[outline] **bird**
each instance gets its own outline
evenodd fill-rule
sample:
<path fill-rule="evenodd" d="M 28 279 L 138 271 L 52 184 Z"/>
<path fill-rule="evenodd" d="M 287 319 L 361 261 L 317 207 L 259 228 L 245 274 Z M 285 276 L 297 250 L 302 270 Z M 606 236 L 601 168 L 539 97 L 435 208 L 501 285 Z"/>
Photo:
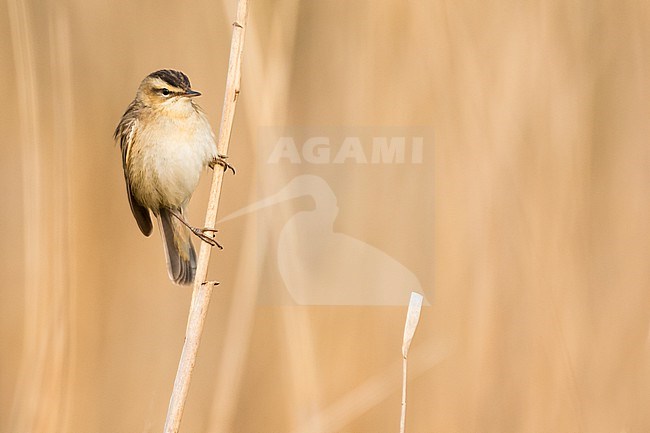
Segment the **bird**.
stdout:
<path fill-rule="evenodd" d="M 189 78 L 182 71 L 162 69 L 148 75 L 141 81 L 134 98 L 124 113 L 114 132 L 114 139 L 120 146 L 127 195 L 133 215 L 141 232 L 148 237 L 153 231 L 152 214 L 156 217 L 163 242 L 169 278 L 178 285 L 188 285 L 193 283 L 196 272 L 197 255 L 191 240 L 191 233 L 212 246 L 222 247 L 214 238 L 217 230 L 210 228 L 197 228 L 188 223 L 184 216 L 186 207 L 198 184 L 201 172 L 208 167 L 222 166 L 225 171 L 234 169 L 217 150 L 215 135 L 204 112 L 193 99 L 202 94 L 192 89 Z"/>

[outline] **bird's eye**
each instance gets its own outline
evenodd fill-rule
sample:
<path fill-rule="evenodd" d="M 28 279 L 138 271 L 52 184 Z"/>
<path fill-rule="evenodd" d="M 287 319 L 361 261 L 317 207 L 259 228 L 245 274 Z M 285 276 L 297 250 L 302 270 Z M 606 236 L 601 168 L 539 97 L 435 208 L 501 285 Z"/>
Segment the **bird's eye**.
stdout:
<path fill-rule="evenodd" d="M 164 87 L 161 91 L 162 94 L 166 96 L 168 96 L 170 93 L 169 89 L 165 88 Z"/>

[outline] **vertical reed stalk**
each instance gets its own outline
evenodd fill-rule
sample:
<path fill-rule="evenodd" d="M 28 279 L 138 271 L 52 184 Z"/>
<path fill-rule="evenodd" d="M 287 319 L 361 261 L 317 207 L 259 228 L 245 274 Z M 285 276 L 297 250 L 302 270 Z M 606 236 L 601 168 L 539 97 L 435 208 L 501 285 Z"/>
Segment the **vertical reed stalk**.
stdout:
<path fill-rule="evenodd" d="M 411 295 L 405 325 L 402 348 L 403 366 L 401 410 L 400 427 L 400 433 L 405 433 L 406 410 L 407 372 L 407 366 L 408 352 L 419 321 L 423 300 L 423 296 L 413 291 Z"/>
<path fill-rule="evenodd" d="M 187 397 L 206 315 L 214 282 L 206 282 L 208 266 L 211 250 L 207 244 L 202 243 L 199 256 L 184 344 L 174 384 L 164 428 L 164 433 L 176 433 L 179 429 L 184 407 Z M 227 155 L 237 101 L 240 90 L 241 63 L 247 16 L 248 0 L 238 0 L 236 19 L 233 25 L 231 47 L 222 115 L 217 143 L 218 154 Z M 224 171 L 215 168 L 211 189 L 208 207 L 205 220 L 205 227 L 214 227 L 216 219 L 223 180 Z"/>

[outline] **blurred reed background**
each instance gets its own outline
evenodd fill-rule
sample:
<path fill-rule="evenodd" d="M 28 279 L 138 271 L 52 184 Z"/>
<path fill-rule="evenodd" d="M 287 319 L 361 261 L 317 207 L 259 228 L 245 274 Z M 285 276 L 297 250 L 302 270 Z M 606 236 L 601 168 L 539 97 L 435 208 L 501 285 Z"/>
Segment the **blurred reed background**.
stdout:
<path fill-rule="evenodd" d="M 451 2 L 437 1 L 310 2 L 253 0 L 244 55 L 242 97 L 236 118 L 230 157 L 239 174 L 226 179 L 219 213 L 224 216 L 258 199 L 256 136 L 262 126 L 293 125 L 434 127 L 436 144 L 427 148 L 428 184 L 406 184 L 392 167 L 380 186 L 353 184 L 337 196 L 363 240 L 393 254 L 420 275 L 434 273 L 422 280 L 431 296 L 412 347 L 407 432 L 646 432 L 650 430 L 650 266 L 650 145 L 650 3 L 637 1 Z M 2 152 L 0 178 L 3 186 L 0 306 L 0 431 L 15 433 L 66 432 L 161 432 L 184 333 L 190 291 L 168 283 L 158 236 L 142 238 L 126 204 L 119 154 L 110 136 L 142 77 L 162 67 L 184 70 L 204 96 L 199 100 L 215 126 L 220 115 L 235 1 L 211 2 L 45 1 L 9 0 L 0 4 L 0 52 Z M 257 235 L 253 217 L 223 223 L 220 239 L 227 249 L 213 253 L 210 275 L 223 283 L 214 293 L 182 428 L 185 432 L 396 432 L 399 425 L 401 336 L 405 307 L 312 307 L 260 305 L 256 297 L 264 283 L 251 268 L 268 246 Z M 190 220 L 201 221 L 207 198 L 207 175 L 191 202 Z M 432 203 L 435 219 L 417 212 L 420 203 Z M 394 197 L 413 197 L 410 207 L 394 206 Z"/>

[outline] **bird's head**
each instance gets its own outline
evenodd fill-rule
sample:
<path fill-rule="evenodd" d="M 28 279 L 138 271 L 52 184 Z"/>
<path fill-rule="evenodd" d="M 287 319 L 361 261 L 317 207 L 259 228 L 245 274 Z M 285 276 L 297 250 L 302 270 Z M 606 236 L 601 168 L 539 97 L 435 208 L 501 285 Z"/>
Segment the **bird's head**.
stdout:
<path fill-rule="evenodd" d="M 179 71 L 165 69 L 154 72 L 143 79 L 138 90 L 136 98 L 146 106 L 157 108 L 169 108 L 178 104 L 187 105 L 191 105 L 191 98 L 202 95 L 197 91 L 192 90 L 190 82 L 187 76 L 183 73 Z"/>

